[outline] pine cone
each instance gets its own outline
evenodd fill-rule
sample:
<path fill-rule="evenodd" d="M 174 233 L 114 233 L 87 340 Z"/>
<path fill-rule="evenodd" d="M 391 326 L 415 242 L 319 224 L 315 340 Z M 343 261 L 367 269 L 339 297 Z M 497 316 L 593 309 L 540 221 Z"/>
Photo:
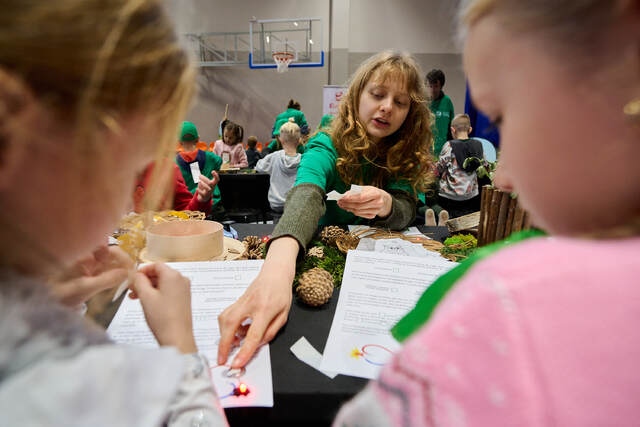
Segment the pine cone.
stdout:
<path fill-rule="evenodd" d="M 323 247 L 319 246 L 315 246 L 308 251 L 308 256 L 313 256 L 321 259 L 324 258 L 324 251 Z"/>
<path fill-rule="evenodd" d="M 259 247 L 246 251 L 245 254 L 246 258 L 250 260 L 262 259 L 263 257 L 263 252 L 261 247 Z"/>
<path fill-rule="evenodd" d="M 256 248 L 260 246 L 262 244 L 262 240 L 257 236 L 247 236 L 243 241 L 247 250 L 251 250 Z"/>
<path fill-rule="evenodd" d="M 335 241 L 337 238 L 345 234 L 344 230 L 337 226 L 326 226 L 322 231 L 320 235 L 321 241 L 326 245 L 336 247 Z"/>
<path fill-rule="evenodd" d="M 333 285 L 333 279 L 330 273 L 318 267 L 311 269 L 301 275 L 298 281 L 299 285 L 296 290 L 299 298 L 305 303 L 311 306 L 319 306 L 328 302 L 332 295 L 334 286 Z"/>

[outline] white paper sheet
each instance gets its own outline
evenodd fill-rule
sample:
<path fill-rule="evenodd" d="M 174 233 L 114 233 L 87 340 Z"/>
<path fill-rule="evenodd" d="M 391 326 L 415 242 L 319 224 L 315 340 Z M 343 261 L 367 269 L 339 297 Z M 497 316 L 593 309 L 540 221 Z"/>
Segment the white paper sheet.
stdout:
<path fill-rule="evenodd" d="M 290 347 L 290 351 L 301 361 L 307 364 L 332 379 L 338 374 L 336 373 L 322 370 L 320 367 L 322 359 L 322 354 L 317 351 L 303 336 Z"/>
<path fill-rule="evenodd" d="M 362 191 L 362 186 L 352 184 L 349 191 L 346 193 L 340 193 L 334 190 L 328 193 L 327 194 L 327 200 L 335 200 L 335 201 L 339 200 L 343 197 L 348 193 L 356 194 L 360 194 Z"/>
<path fill-rule="evenodd" d="M 244 261 L 167 263 L 173 268 L 179 271 L 191 280 L 193 323 L 195 339 L 200 352 L 206 355 L 209 361 L 212 378 L 223 408 L 252 406 L 273 407 L 273 394 L 269 346 L 263 346 L 246 367 L 246 371 L 238 378 L 225 376 L 228 367 L 216 365 L 219 336 L 217 317 L 226 307 L 235 302 L 257 275 L 263 262 L 262 260 Z M 146 323 L 140 303 L 127 297 L 123 301 L 107 331 L 114 341 L 146 347 L 157 347 L 157 343 Z M 233 396 L 234 387 L 239 387 L 240 382 L 246 384 L 250 393 L 245 396 Z M 230 362 L 233 357 L 234 353 L 229 358 Z"/>
<path fill-rule="evenodd" d="M 441 255 L 436 252 L 427 250 L 420 244 L 407 241 L 399 238 L 387 239 L 379 239 L 363 238 L 358 242 L 357 251 L 370 251 L 374 252 L 392 254 L 415 257 L 429 257 L 442 259 Z"/>
<path fill-rule="evenodd" d="M 388 361 L 400 345 L 391 335 L 389 331 L 415 304 L 424 291 L 434 280 L 457 264 L 441 258 L 418 258 L 372 252 L 356 251 L 348 252 L 339 300 L 322 360 L 321 369 L 348 375 L 373 379 L 377 378 L 380 370 Z"/>

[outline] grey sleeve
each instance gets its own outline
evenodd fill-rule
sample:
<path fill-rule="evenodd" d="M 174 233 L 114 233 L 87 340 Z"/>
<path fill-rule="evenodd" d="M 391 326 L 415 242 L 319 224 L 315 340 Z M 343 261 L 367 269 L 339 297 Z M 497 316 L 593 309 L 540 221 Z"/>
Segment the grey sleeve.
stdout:
<path fill-rule="evenodd" d="M 325 193 L 323 189 L 317 185 L 309 183 L 303 183 L 292 188 L 287 197 L 285 205 L 284 213 L 275 228 L 268 245 L 274 240 L 280 237 L 287 236 L 295 238 L 303 250 L 299 252 L 299 256 L 303 255 L 307 245 L 311 240 L 317 229 L 320 218 L 324 215 L 326 209 L 325 202 Z"/>
<path fill-rule="evenodd" d="M 407 227 L 414 221 L 416 212 L 416 200 L 406 192 L 398 190 L 390 190 L 389 193 L 392 197 L 392 207 L 390 215 L 385 218 L 374 218 L 370 223 L 371 226 L 384 228 L 388 228 L 394 230 L 401 230 Z"/>

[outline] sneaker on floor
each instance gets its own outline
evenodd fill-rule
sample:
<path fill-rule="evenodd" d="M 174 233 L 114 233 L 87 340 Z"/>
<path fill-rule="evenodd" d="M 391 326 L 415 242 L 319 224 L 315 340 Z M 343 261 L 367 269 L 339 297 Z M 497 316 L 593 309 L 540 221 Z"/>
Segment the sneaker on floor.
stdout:
<path fill-rule="evenodd" d="M 438 226 L 446 226 L 445 222 L 449 220 L 449 215 L 447 211 L 445 210 L 443 210 L 439 213 L 438 218 Z"/>
<path fill-rule="evenodd" d="M 425 225 L 428 226 L 436 226 L 436 222 L 434 210 L 432 209 L 428 209 L 425 213 Z"/>

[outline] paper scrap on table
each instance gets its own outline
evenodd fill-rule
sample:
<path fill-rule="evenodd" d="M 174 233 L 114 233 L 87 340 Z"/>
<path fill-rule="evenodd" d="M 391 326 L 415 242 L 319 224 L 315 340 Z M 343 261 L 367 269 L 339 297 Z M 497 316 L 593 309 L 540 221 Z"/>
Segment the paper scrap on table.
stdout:
<path fill-rule="evenodd" d="M 303 336 L 294 344 L 290 348 L 291 352 L 301 361 L 307 364 L 332 379 L 338 374 L 336 373 L 320 369 L 320 365 L 322 361 L 322 354 L 317 351 Z"/>
<path fill-rule="evenodd" d="M 247 261 L 166 263 L 191 280 L 192 308 L 194 335 L 199 351 L 208 358 L 213 382 L 223 407 L 250 407 L 254 406 L 273 407 L 273 392 L 269 346 L 264 344 L 246 367 L 246 372 L 239 378 L 225 376 L 228 367 L 216 365 L 218 344 L 220 336 L 217 317 L 225 308 L 237 300 L 257 275 L 262 265 L 262 260 Z M 157 343 L 146 323 L 139 300 L 124 299 L 107 331 L 110 337 L 117 342 L 151 348 L 158 347 Z M 233 388 L 239 386 L 239 380 L 247 385 L 250 391 L 246 396 L 233 396 Z M 234 357 L 232 352 L 229 361 Z"/>
<path fill-rule="evenodd" d="M 327 200 L 335 200 L 335 201 L 339 200 L 347 194 L 348 193 L 340 193 L 334 190 L 328 193 L 327 194 Z M 352 184 L 349 191 L 347 191 L 353 194 L 360 194 L 362 191 L 362 186 L 358 185 Z"/>
<path fill-rule="evenodd" d="M 390 330 L 399 320 L 411 310 L 424 291 L 435 279 L 457 265 L 443 258 L 420 258 L 373 252 L 365 252 L 356 250 L 348 252 L 338 303 L 321 363 L 321 369 L 348 375 L 373 379 L 377 378 L 381 369 L 401 346 L 391 335 Z"/>

